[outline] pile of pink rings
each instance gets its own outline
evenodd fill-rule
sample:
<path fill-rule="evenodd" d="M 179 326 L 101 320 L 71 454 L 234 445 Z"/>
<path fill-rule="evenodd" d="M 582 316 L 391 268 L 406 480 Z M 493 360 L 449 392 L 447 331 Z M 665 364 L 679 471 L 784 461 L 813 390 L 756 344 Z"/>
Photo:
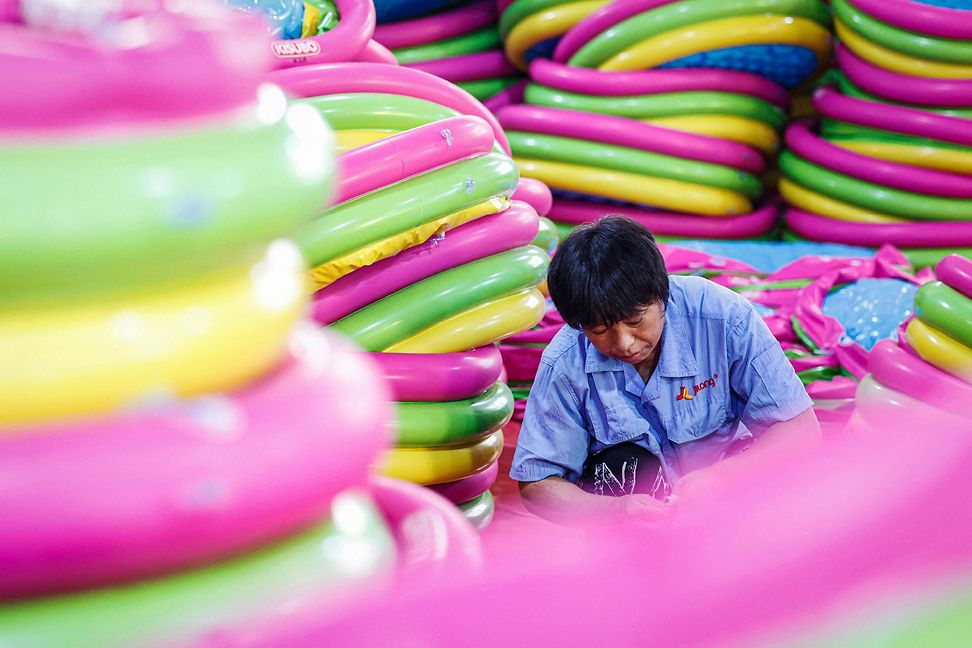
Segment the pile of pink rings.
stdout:
<path fill-rule="evenodd" d="M 903 412 L 926 412 L 939 418 L 948 416 L 967 422 L 969 418 L 968 399 L 972 397 L 972 259 L 958 255 L 950 255 L 943 258 L 935 268 L 936 280 L 923 285 L 915 297 L 915 316 L 899 328 L 899 342 L 882 341 L 870 352 L 869 373 L 861 382 L 857 391 L 856 416 L 865 426 L 890 408 Z"/>
<path fill-rule="evenodd" d="M 533 327 L 546 312 L 546 299 L 538 288 L 544 279 L 549 253 L 535 246 L 541 222 L 536 211 L 549 209 L 550 193 L 536 181 L 522 181 L 509 153 L 506 138 L 494 116 L 471 95 L 447 81 L 413 68 L 371 63 L 346 63 L 299 67 L 274 73 L 276 82 L 317 109 L 336 130 L 342 184 L 335 204 L 297 233 L 297 241 L 311 265 L 314 320 L 346 335 L 372 354 L 392 386 L 398 410 L 397 440 L 382 466 L 383 474 L 427 485 L 456 502 L 473 523 L 482 528 L 492 515 L 491 487 L 503 441 L 502 429 L 513 413 L 513 395 L 501 380 L 502 360 L 494 342 Z M 556 242 L 547 235 L 548 250 Z"/>
<path fill-rule="evenodd" d="M 835 85 L 819 89 L 812 100 L 821 120 L 794 123 L 785 135 L 788 149 L 779 162 L 784 176 L 780 190 L 789 207 L 785 218 L 790 231 L 801 238 L 875 247 L 889 243 L 904 249 L 914 265 L 931 266 L 948 253 L 972 251 L 972 27 L 972 4 L 959 2 L 944 6 L 917 0 L 836 0 L 832 3 L 837 33 L 841 41 L 836 54 Z"/>
<path fill-rule="evenodd" d="M 424 16 L 380 24 L 375 28 L 374 39 L 391 50 L 400 64 L 425 71 L 454 83 L 474 96 L 492 110 L 509 101 L 521 85 L 522 76 L 506 58 L 497 27 L 498 14 L 494 0 L 471 0 L 439 12 Z"/>

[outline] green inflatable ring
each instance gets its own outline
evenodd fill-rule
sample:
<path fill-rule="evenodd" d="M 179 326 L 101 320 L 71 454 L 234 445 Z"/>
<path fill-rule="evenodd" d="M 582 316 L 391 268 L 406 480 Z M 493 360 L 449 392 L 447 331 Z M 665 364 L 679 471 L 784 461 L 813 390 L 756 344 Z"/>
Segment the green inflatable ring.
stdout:
<path fill-rule="evenodd" d="M 441 321 L 479 304 L 535 286 L 543 280 L 549 260 L 545 252 L 533 246 L 522 246 L 447 270 L 417 282 L 356 311 L 332 324 L 331 327 L 348 336 L 367 351 L 380 351 Z"/>
<path fill-rule="evenodd" d="M 787 116 L 782 110 L 768 102 L 751 96 L 720 92 L 681 92 L 646 95 L 620 96 L 593 96 L 557 90 L 534 83 L 527 83 L 524 95 L 525 103 L 537 105 L 626 117 L 634 119 L 702 114 L 722 114 L 739 116 L 767 123 L 779 132 L 785 124 Z"/>
<path fill-rule="evenodd" d="M 349 586 L 390 571 L 394 566 L 395 544 L 376 506 L 364 496 L 345 494 L 335 501 L 347 513 L 265 548 L 201 568 L 121 586 L 0 605 L 0 644 L 22 648 L 48 648 L 55 645 L 76 648 L 118 648 L 139 645 L 191 645 L 221 632 L 246 627 L 270 615 L 279 615 L 279 606 L 328 594 L 338 600 Z M 347 561 L 349 545 L 355 549 L 356 563 L 352 569 Z"/>
<path fill-rule="evenodd" d="M 570 3 L 564 0 L 516 0 L 503 10 L 499 20 L 498 27 L 500 36 L 504 39 L 517 24 L 528 17 L 534 14 L 554 7 Z"/>
<path fill-rule="evenodd" d="M 501 153 L 489 153 L 435 169 L 348 201 L 329 210 L 297 232 L 295 239 L 311 266 L 319 265 L 367 245 L 407 231 L 436 218 L 479 204 L 494 196 L 509 195 L 515 190 L 519 178 L 518 169 L 512 159 Z"/>
<path fill-rule="evenodd" d="M 597 167 L 715 187 L 737 192 L 755 200 L 763 193 L 763 185 L 760 179 L 748 173 L 716 164 L 689 160 L 662 154 L 626 147 L 599 143 L 595 145 L 588 141 L 564 137 L 513 131 L 506 131 L 514 156 L 550 160 Z"/>
<path fill-rule="evenodd" d="M 968 347 L 972 347 L 972 300 L 961 294 L 940 281 L 935 281 L 923 285 L 917 292 L 914 303 L 916 315 L 925 322 L 949 335 Z"/>
<path fill-rule="evenodd" d="M 833 0 L 832 5 L 835 15 L 846 25 L 865 38 L 887 48 L 908 54 L 915 57 L 959 64 L 972 64 L 972 42 L 954 39 L 938 38 L 904 30 L 875 19 L 869 15 L 858 10 L 845 0 Z"/>
<path fill-rule="evenodd" d="M 826 6 L 815 0 L 720 0 L 685 0 L 659 6 L 635 15 L 603 31 L 586 43 L 569 58 L 568 65 L 595 68 L 619 52 L 649 38 L 669 31 L 704 22 L 726 18 L 751 15 L 776 15 L 809 19 L 825 27 L 830 28 L 831 18 Z"/>
<path fill-rule="evenodd" d="M 867 92 L 854 85 L 844 74 L 835 70 L 832 78 L 837 84 L 841 93 L 849 97 L 909 108 L 916 110 L 922 110 L 942 115 L 972 120 L 972 109 L 966 108 L 944 108 L 903 103 L 889 100 Z"/>
<path fill-rule="evenodd" d="M 874 211 L 910 219 L 939 221 L 958 220 L 972 220 L 972 200 L 947 198 L 909 192 L 851 178 L 816 165 L 787 150 L 779 156 L 779 167 L 785 175 L 804 187 L 839 200 Z"/>
<path fill-rule="evenodd" d="M 392 50 L 399 64 L 403 65 L 458 56 L 502 48 L 502 42 L 496 28 L 492 26 L 484 29 L 441 40 L 426 44 Z"/>
<path fill-rule="evenodd" d="M 130 138 L 8 143 L 0 156 L 0 215 L 0 303 L 74 298 L 93 293 L 136 289 L 145 284 L 172 281 L 258 257 L 269 240 L 290 234 L 302 224 L 312 219 L 330 194 L 334 176 L 333 134 L 306 105 L 299 101 L 268 124 L 252 119 Z M 305 118 L 298 129 L 286 114 Z M 291 151 L 296 146 L 307 153 L 299 160 Z"/>
<path fill-rule="evenodd" d="M 463 516 L 470 522 L 477 531 L 482 532 L 488 525 L 492 519 L 495 511 L 495 501 L 491 491 L 487 490 L 482 494 L 472 500 L 458 505 L 458 507 Z"/>
<path fill-rule="evenodd" d="M 544 250 L 548 255 L 552 256 L 560 241 L 560 235 L 556 224 L 550 218 L 543 216 L 539 216 L 539 227 L 537 235 L 531 244 Z"/>
<path fill-rule="evenodd" d="M 403 131 L 443 119 L 461 115 L 457 111 L 434 102 L 402 95 L 381 93 L 342 93 L 344 94 L 325 95 L 302 100 L 315 108 L 336 131 L 347 130 L 369 129 Z"/>
<path fill-rule="evenodd" d="M 455 84 L 468 92 L 478 100 L 484 101 L 495 95 L 521 80 L 521 77 L 515 76 L 506 76 L 487 79 L 459 82 Z"/>
<path fill-rule="evenodd" d="M 920 137 L 872 128 L 835 120 L 824 117 L 821 121 L 821 135 L 826 139 L 839 139 L 873 141 L 904 144 L 915 146 L 929 146 L 971 152 L 972 148 L 955 143 L 933 138 Z"/>
<path fill-rule="evenodd" d="M 398 435 L 396 444 L 400 447 L 428 447 L 465 442 L 474 438 L 487 435 L 501 428 L 511 419 L 514 409 L 514 399 L 510 390 L 503 382 L 497 382 L 482 393 L 472 398 L 458 401 L 434 402 L 398 402 L 397 407 Z"/>

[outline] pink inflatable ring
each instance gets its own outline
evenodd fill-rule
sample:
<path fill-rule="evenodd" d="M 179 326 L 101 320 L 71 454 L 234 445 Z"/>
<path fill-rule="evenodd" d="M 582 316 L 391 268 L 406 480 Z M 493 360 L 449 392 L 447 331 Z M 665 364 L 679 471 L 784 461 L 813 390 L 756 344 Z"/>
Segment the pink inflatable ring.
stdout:
<path fill-rule="evenodd" d="M 452 401 L 469 399 L 483 392 L 499 380 L 503 367 L 500 351 L 494 344 L 469 351 L 437 354 L 380 353 L 369 353 L 391 388 L 394 401 L 415 402 Z"/>

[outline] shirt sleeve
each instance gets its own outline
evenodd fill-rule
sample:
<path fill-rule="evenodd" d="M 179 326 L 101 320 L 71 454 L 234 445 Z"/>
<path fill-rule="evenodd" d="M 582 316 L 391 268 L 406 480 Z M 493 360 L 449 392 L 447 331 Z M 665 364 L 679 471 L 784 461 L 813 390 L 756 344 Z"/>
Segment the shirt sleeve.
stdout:
<path fill-rule="evenodd" d="M 752 306 L 748 303 L 746 310 L 729 331 L 728 347 L 730 351 L 730 387 L 745 404 L 740 416 L 743 423 L 750 429 L 765 427 L 774 423 L 791 419 L 812 406 L 812 401 L 776 339 Z"/>
<path fill-rule="evenodd" d="M 588 454 L 589 434 L 584 424 L 578 399 L 566 376 L 547 363 L 541 363 L 529 396 L 510 471 L 511 479 L 522 482 L 538 481 L 550 476 L 562 477 L 575 482 L 580 476 Z"/>

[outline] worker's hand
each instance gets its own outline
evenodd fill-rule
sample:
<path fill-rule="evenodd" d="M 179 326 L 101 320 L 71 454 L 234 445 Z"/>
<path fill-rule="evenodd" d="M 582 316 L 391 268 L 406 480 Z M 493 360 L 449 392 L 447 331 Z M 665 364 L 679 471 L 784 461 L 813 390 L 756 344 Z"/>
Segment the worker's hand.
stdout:
<path fill-rule="evenodd" d="M 687 474 L 679 479 L 674 485 L 672 493 L 672 500 L 677 502 L 681 505 L 691 504 L 696 502 L 705 501 L 717 496 L 724 491 L 721 486 L 722 481 L 716 470 L 710 468 L 697 470 Z"/>
<path fill-rule="evenodd" d="M 617 508 L 617 518 L 620 523 L 647 527 L 658 528 L 667 524 L 671 515 L 671 507 L 647 494 L 633 494 L 616 498 Z"/>

